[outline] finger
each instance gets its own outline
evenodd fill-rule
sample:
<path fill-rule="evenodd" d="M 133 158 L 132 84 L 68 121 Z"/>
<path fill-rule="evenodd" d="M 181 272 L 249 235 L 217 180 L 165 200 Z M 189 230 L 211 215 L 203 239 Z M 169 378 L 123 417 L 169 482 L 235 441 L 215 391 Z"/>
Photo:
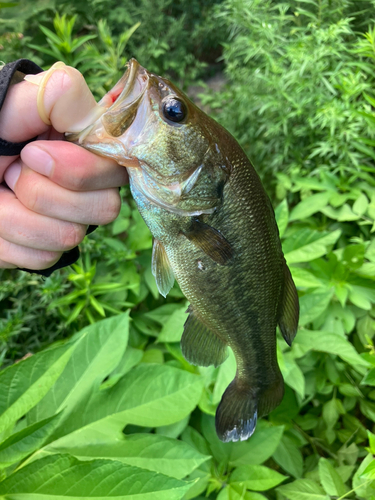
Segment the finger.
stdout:
<path fill-rule="evenodd" d="M 90 152 L 77 145 L 71 143 L 59 141 L 37 141 L 26 146 L 21 153 L 21 159 L 29 168 L 47 177 L 57 184 L 68 189 L 75 191 L 90 191 L 94 190 L 118 187 L 128 183 L 128 176 L 125 168 L 119 165 L 113 160 L 101 157 Z"/>
<path fill-rule="evenodd" d="M 56 184 L 44 176 L 35 172 L 17 160 L 5 171 L 5 180 L 21 203 L 30 210 L 39 214 L 56 219 L 88 225 L 92 224 L 103 225 L 113 221 L 117 216 L 120 210 L 121 202 L 118 189 L 107 189 L 84 192 L 79 192 L 66 189 Z"/>
<path fill-rule="evenodd" d="M 50 251 L 56 251 L 60 252 L 70 250 L 79 244 L 85 236 L 87 226 L 70 222 L 53 219 L 33 212 L 24 207 L 11 190 L 0 186 L 0 237 L 12 243 L 31 248 Z"/>
<path fill-rule="evenodd" d="M 54 265 L 60 258 L 62 254 L 61 252 L 53 252 L 34 249 L 25 247 L 6 241 L 0 237 L 0 262 L 0 266 L 6 268 L 15 268 L 13 267 L 25 268 L 35 270 L 42 269 L 46 269 Z M 1 263 L 4 262 L 4 267 Z"/>
<path fill-rule="evenodd" d="M 44 91 L 43 106 L 47 116 L 56 130 L 60 132 L 68 131 L 71 125 L 88 116 L 97 106 L 96 102 L 85 82 L 81 73 L 73 68 L 67 67 L 52 72 Z M 38 109 L 37 99 L 39 86 L 28 81 L 23 81 L 10 87 L 3 105 L 0 117 L 0 137 L 8 141 L 17 142 L 25 141 L 45 132 L 48 128 L 41 118 Z M 42 79 L 46 72 L 33 76 L 37 78 Z"/>

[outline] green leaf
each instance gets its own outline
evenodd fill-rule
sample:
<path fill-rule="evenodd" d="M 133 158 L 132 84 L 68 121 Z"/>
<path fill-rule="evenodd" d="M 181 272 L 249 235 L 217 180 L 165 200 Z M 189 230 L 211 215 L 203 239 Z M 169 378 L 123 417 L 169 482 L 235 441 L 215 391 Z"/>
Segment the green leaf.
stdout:
<path fill-rule="evenodd" d="M 297 231 L 283 242 L 283 251 L 288 264 L 310 261 L 327 254 L 327 248 L 335 243 L 340 236 L 341 232 L 340 230 L 336 230 L 330 233 L 325 232 L 313 231 L 307 228 L 300 229 L 302 230 Z"/>
<path fill-rule="evenodd" d="M 70 412 L 94 387 L 98 387 L 102 381 L 119 363 L 125 351 L 128 339 L 129 317 L 128 312 L 98 322 L 82 330 L 76 345 L 76 349 L 65 368 L 62 376 L 37 406 L 28 414 L 28 423 L 32 423 L 52 415 L 64 409 L 66 414 Z"/>
<path fill-rule="evenodd" d="M 369 204 L 369 203 L 368 199 L 364 193 L 361 193 L 357 199 L 354 203 L 352 208 L 354 213 L 358 215 L 364 215 L 366 211 Z"/>
<path fill-rule="evenodd" d="M 59 347 L 47 350 L 32 356 L 11 366 L 0 373 L 0 433 L 16 421 L 23 416 L 41 400 L 54 384 L 60 376 L 74 351 L 75 345 L 68 344 Z"/>
<path fill-rule="evenodd" d="M 319 477 L 323 487 L 328 495 L 340 497 L 345 494 L 348 490 L 344 484 L 341 478 L 332 465 L 328 460 L 322 457 L 319 461 Z"/>
<path fill-rule="evenodd" d="M 237 467 L 243 465 L 253 465 L 262 464 L 272 456 L 279 445 L 280 442 L 283 435 L 284 427 L 282 426 L 266 426 L 260 422 L 259 422 L 254 434 L 248 441 L 236 443 L 236 445 L 233 449 L 230 456 L 230 466 Z"/>
<path fill-rule="evenodd" d="M 329 497 L 325 493 L 323 489 L 314 481 L 309 479 L 298 479 L 292 483 L 282 486 L 278 487 L 277 490 L 283 495 L 290 500 L 329 500 Z"/>
<path fill-rule="evenodd" d="M 281 370 L 285 383 L 297 392 L 302 399 L 305 397 L 305 378 L 302 371 L 295 361 L 290 353 L 286 353 L 284 356 L 284 362 Z"/>
<path fill-rule="evenodd" d="M 6 499 L 19 500 L 33 499 L 37 500 L 54 499 L 62 500 L 65 498 L 70 500 L 114 498 L 120 500 L 177 500 L 181 499 L 192 484 L 157 473 L 137 468 L 113 460 L 95 460 L 87 462 L 81 462 L 68 455 L 55 455 L 43 458 L 28 465 L 13 474 L 0 484 L 0 495 L 4 495 Z"/>
<path fill-rule="evenodd" d="M 323 282 L 314 276 L 311 272 L 306 269 L 292 266 L 290 266 L 290 270 L 292 274 L 293 280 L 297 288 L 298 287 L 303 287 L 310 288 L 321 287 L 323 284 Z"/>
<path fill-rule="evenodd" d="M 222 489 L 218 496 L 216 500 L 268 500 L 265 496 L 259 493 L 249 491 L 245 491 L 245 488 L 240 489 L 237 485 L 229 485 Z"/>
<path fill-rule="evenodd" d="M 219 403 L 224 392 L 228 386 L 232 381 L 235 377 L 237 365 L 233 351 L 229 347 L 229 353 L 228 357 L 223 364 L 220 365 L 217 376 L 213 392 L 212 399 L 212 403 L 215 404 Z"/>
<path fill-rule="evenodd" d="M 356 369 L 362 370 L 369 367 L 369 363 L 360 356 L 352 345 L 344 336 L 334 333 L 323 331 L 318 331 L 300 330 L 296 337 L 295 342 L 316 351 L 329 353 L 338 355 L 345 361 L 351 365 Z"/>
<path fill-rule="evenodd" d="M 280 239 L 283 235 L 288 224 L 288 206 L 287 201 L 285 198 L 278 206 L 275 210 L 275 216 L 279 231 Z"/>
<path fill-rule="evenodd" d="M 273 488 L 283 482 L 287 477 L 271 469 L 261 465 L 244 465 L 234 470 L 230 477 L 230 483 L 232 486 L 237 484 L 240 487 L 244 486 L 247 489 L 258 491 L 264 491 Z"/>
<path fill-rule="evenodd" d="M 328 206 L 320 210 L 325 215 L 330 218 L 341 222 L 348 221 L 352 221 L 360 219 L 360 215 L 354 213 L 351 207 L 346 203 L 337 209 L 332 208 L 334 207 Z"/>
<path fill-rule="evenodd" d="M 0 445 L 0 467 L 5 467 L 15 463 L 21 460 L 40 448 L 43 444 L 49 435 L 53 432 L 57 425 L 61 416 L 60 413 L 30 426 L 12 435 Z"/>
<path fill-rule="evenodd" d="M 334 293 L 334 289 L 318 288 L 309 293 L 307 293 L 299 298 L 300 308 L 300 314 L 299 325 L 303 326 L 311 322 L 317 318 L 326 310 L 330 303 Z"/>
<path fill-rule="evenodd" d="M 158 338 L 158 342 L 180 342 L 183 331 L 183 328 L 188 316 L 186 312 L 186 304 L 185 306 L 173 312 L 164 325 Z"/>
<path fill-rule="evenodd" d="M 181 420 L 194 410 L 201 396 L 202 390 L 202 380 L 200 376 L 165 365 L 155 365 L 141 364 L 133 369 L 113 386 L 80 401 L 74 412 L 55 432 L 58 438 L 93 423 L 101 421 L 102 424 L 114 417 L 122 429 L 126 423 L 148 427 L 168 425 Z"/>
<path fill-rule="evenodd" d="M 90 460 L 98 458 L 109 459 L 114 460 L 134 466 L 150 470 L 180 479 L 185 477 L 211 457 L 202 454 L 184 442 L 158 435 L 152 434 L 136 434 L 132 435 L 128 435 L 123 439 L 105 443 L 87 443 L 87 445 L 74 446 L 68 447 L 61 447 L 57 444 L 51 445 L 47 448 L 48 452 L 73 455 L 80 460 Z"/>
<path fill-rule="evenodd" d="M 375 495 L 375 481 L 372 481 L 372 476 L 373 472 L 372 465 L 374 461 L 372 454 L 368 454 L 363 460 L 357 470 L 353 477 L 352 483 L 352 487 L 356 490 L 356 495 L 361 498 L 368 499 L 372 499 L 373 495 Z"/>
<path fill-rule="evenodd" d="M 290 215 L 290 221 L 304 219 L 310 216 L 319 211 L 326 206 L 333 192 L 327 191 L 318 194 L 314 194 L 306 198 L 297 205 L 292 211 Z"/>
<path fill-rule="evenodd" d="M 181 309 L 181 303 L 171 303 L 169 304 L 165 304 L 144 314 L 145 317 L 154 321 L 158 323 L 163 326 L 174 312 Z"/>
<path fill-rule="evenodd" d="M 366 374 L 361 383 L 361 384 L 366 385 L 375 386 L 375 368 L 373 368 Z"/>
<path fill-rule="evenodd" d="M 274 460 L 279 464 L 281 468 L 295 477 L 299 479 L 302 475 L 303 467 L 303 458 L 301 453 L 299 449 L 291 438 L 285 435 L 284 435 L 281 440 L 278 447 L 273 455 Z"/>

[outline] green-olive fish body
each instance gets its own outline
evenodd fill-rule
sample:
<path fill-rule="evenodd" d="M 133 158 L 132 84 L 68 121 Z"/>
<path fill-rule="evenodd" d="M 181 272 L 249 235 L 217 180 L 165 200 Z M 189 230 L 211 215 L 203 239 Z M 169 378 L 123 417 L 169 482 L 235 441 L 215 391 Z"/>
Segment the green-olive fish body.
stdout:
<path fill-rule="evenodd" d="M 279 325 L 284 338 L 290 345 L 297 331 L 299 309 L 297 292 L 283 255 L 273 209 L 256 172 L 238 143 L 225 129 L 204 113 L 170 82 L 145 70 L 135 60 L 131 60 L 127 72 L 114 89 L 115 100 L 101 118 L 81 133 L 68 137 L 95 153 L 112 158 L 128 168 L 131 190 L 140 212 L 154 238 L 152 268 L 160 293 L 165 297 L 176 279 L 190 304 L 181 342 L 181 349 L 186 359 L 193 364 L 204 366 L 221 364 L 227 358 L 227 345 L 233 350 L 237 364 L 236 376 L 225 392 L 216 413 L 216 431 L 223 441 L 246 440 L 254 431 L 257 418 L 267 414 L 281 402 L 285 390 L 276 355 L 276 326 Z"/>

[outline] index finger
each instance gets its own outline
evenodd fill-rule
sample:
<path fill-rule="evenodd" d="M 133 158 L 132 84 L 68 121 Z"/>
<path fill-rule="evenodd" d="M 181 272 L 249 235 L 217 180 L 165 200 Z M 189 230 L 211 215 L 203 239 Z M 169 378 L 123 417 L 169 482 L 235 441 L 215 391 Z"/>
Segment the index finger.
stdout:
<path fill-rule="evenodd" d="M 98 106 L 85 81 L 80 72 L 69 66 L 64 66 L 56 69 L 51 68 L 49 78 L 45 79 L 47 72 L 43 72 L 37 75 L 26 76 L 34 81 L 23 81 L 12 86 L 9 90 L 0 114 L 0 137 L 6 140 L 14 142 L 21 142 L 32 138 L 46 131 L 49 127 L 41 118 L 37 100 L 40 89 L 39 84 L 45 81 L 45 86 L 42 87 L 43 93 L 42 106 L 47 118 L 58 132 L 66 132 L 74 125 L 89 116 Z"/>

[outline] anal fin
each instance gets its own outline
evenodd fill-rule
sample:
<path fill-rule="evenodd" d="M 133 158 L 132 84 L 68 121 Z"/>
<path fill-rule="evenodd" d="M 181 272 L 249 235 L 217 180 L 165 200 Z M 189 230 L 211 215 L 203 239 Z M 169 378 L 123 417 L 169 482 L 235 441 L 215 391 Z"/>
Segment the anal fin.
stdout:
<path fill-rule="evenodd" d="M 166 297 L 168 293 L 172 287 L 175 279 L 174 274 L 169 262 L 168 257 L 165 250 L 163 246 L 159 241 L 155 239 L 153 244 L 152 259 L 152 274 L 154 275 L 159 293 L 165 297 Z"/>
<path fill-rule="evenodd" d="M 228 355 L 226 344 L 214 333 L 210 330 L 196 317 L 194 312 L 189 308 L 187 312 L 191 312 L 184 326 L 184 331 L 181 340 L 181 350 L 186 360 L 195 365 L 202 366 L 207 366 L 211 365 L 218 366 L 225 361 Z"/>
<path fill-rule="evenodd" d="M 284 260 L 284 288 L 280 311 L 279 326 L 283 336 L 288 345 L 290 346 L 296 334 L 298 326 L 299 314 L 299 305 L 298 294 L 289 269 Z"/>

